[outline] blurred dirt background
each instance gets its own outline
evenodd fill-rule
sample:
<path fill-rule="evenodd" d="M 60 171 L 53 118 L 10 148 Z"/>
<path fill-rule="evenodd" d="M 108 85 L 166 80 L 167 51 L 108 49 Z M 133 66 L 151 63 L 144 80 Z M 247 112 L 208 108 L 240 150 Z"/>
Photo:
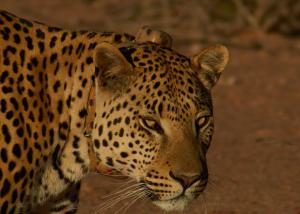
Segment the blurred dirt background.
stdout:
<path fill-rule="evenodd" d="M 202 0 L 109 0 L 0 0 L 0 8 L 24 17 L 57 26 L 74 29 L 86 29 L 100 31 L 121 31 L 134 34 L 141 25 L 150 25 L 168 32 L 173 36 L 175 49 L 186 55 L 197 54 L 202 48 L 214 43 L 223 43 L 229 47 L 231 54 L 230 62 L 218 85 L 214 89 L 215 118 L 216 128 L 213 142 L 208 157 L 211 179 L 205 195 L 197 200 L 185 213 L 230 214 L 300 214 L 300 69 L 300 1 L 292 0 Z M 79 207 L 79 214 L 87 214 L 96 213 L 105 200 L 104 196 L 120 188 L 123 182 L 95 175 L 90 175 L 84 182 L 81 193 L 81 201 Z M 122 202 L 110 209 L 97 213 L 139 213 L 143 214 L 163 212 L 148 202 L 136 202 L 128 211 L 126 202 Z"/>

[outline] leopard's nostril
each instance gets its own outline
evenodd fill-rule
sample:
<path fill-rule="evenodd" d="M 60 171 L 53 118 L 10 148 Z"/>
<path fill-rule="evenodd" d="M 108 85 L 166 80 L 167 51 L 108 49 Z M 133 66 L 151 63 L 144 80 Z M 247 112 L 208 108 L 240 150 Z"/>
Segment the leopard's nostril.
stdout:
<path fill-rule="evenodd" d="M 190 186 L 202 178 L 201 174 L 190 175 L 180 174 L 176 174 L 171 171 L 169 173 L 172 178 L 180 183 L 184 189 L 186 189 L 190 187 Z"/>

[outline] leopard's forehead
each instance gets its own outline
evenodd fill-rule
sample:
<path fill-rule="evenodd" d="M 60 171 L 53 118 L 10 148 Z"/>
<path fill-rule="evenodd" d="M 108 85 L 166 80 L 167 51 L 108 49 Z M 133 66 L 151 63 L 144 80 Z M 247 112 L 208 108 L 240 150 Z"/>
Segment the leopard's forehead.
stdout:
<path fill-rule="evenodd" d="M 211 98 L 209 91 L 205 88 L 197 77 L 195 72 L 191 67 L 189 58 L 186 57 L 171 49 L 162 47 L 151 43 L 144 43 L 146 44 L 125 47 L 121 47 L 120 50 L 129 62 L 131 63 L 135 70 L 139 74 L 137 79 L 132 85 L 128 93 L 132 97 L 137 98 L 137 105 L 149 113 L 154 113 L 159 114 L 160 117 L 168 117 L 169 119 L 177 121 L 184 120 L 197 112 L 203 108 L 212 109 Z"/>

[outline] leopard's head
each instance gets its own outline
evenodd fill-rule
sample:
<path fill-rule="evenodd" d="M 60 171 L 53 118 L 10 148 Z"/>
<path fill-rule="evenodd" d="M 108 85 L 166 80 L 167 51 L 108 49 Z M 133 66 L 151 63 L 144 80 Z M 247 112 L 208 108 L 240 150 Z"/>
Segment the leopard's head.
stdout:
<path fill-rule="evenodd" d="M 93 141 L 93 149 L 100 163 L 134 179 L 141 184 L 138 192 L 149 196 L 154 203 L 165 210 L 182 210 L 205 189 L 208 181 L 208 171 L 206 159 L 206 154 L 211 142 L 213 131 L 213 110 L 211 94 L 211 90 L 218 80 L 228 61 L 228 51 L 224 46 L 218 45 L 213 46 L 190 58 L 183 56 L 165 45 L 151 42 L 124 44 L 117 46 L 106 43 L 99 44 L 95 49 L 94 60 L 97 72 L 95 80 L 96 84 L 96 113 L 92 137 Z"/>

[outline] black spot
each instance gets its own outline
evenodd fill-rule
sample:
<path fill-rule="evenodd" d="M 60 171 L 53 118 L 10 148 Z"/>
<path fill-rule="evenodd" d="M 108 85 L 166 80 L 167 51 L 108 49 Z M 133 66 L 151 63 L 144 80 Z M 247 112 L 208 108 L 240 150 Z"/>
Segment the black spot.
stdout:
<path fill-rule="evenodd" d="M 121 152 L 120 154 L 122 158 L 124 158 L 128 157 L 128 153 L 124 152 Z"/>
<path fill-rule="evenodd" d="M 3 162 L 6 163 L 7 163 L 8 160 L 7 151 L 4 147 L 3 149 L 2 147 L 0 155 Z"/>
<path fill-rule="evenodd" d="M 18 158 L 22 157 L 21 156 L 21 149 L 19 145 L 20 144 L 15 144 L 13 147 L 12 151 L 14 155 Z"/>
<path fill-rule="evenodd" d="M 72 97 L 69 95 L 67 99 L 66 103 L 69 108 L 71 107 L 71 103 Z"/>
<path fill-rule="evenodd" d="M 113 146 L 117 148 L 119 147 L 119 143 L 116 141 L 114 141 Z"/>
<path fill-rule="evenodd" d="M 130 124 L 130 120 L 129 116 L 126 116 L 125 120 L 125 124 L 129 125 Z"/>
<path fill-rule="evenodd" d="M 77 95 L 80 99 L 82 96 L 82 91 L 80 90 L 78 90 Z"/>
<path fill-rule="evenodd" d="M 25 54 L 25 50 L 21 50 L 20 53 L 21 62 L 21 66 L 24 66 Z"/>
<path fill-rule="evenodd" d="M 14 90 L 10 87 L 4 86 L 2 88 L 2 92 L 5 94 L 12 93 L 13 91 Z"/>
<path fill-rule="evenodd" d="M 25 39 L 27 43 L 27 48 L 31 50 L 33 49 L 33 41 L 31 37 L 27 36 L 26 38 L 25 36 Z"/>
<path fill-rule="evenodd" d="M 50 63 L 54 63 L 57 59 L 57 53 L 53 53 L 50 57 Z"/>
<path fill-rule="evenodd" d="M 45 39 L 45 34 L 41 29 L 37 29 L 36 32 L 36 36 L 41 39 Z"/>
<path fill-rule="evenodd" d="M 88 50 L 93 50 L 97 45 L 97 43 L 95 42 L 93 43 L 91 43 L 88 48 Z"/>
<path fill-rule="evenodd" d="M 92 63 L 93 63 L 93 58 L 92 57 L 88 57 L 86 60 L 86 62 L 88 65 Z"/>
<path fill-rule="evenodd" d="M 113 162 L 112 158 L 108 157 L 106 159 L 106 164 L 110 166 L 113 166 L 114 165 Z"/>
<path fill-rule="evenodd" d="M 82 163 L 80 164 L 84 163 L 84 160 L 80 157 L 80 153 L 78 151 L 74 151 L 73 154 L 75 157 L 76 164 L 77 163 Z"/>
<path fill-rule="evenodd" d="M 16 127 L 20 124 L 18 123 L 20 123 L 18 119 L 17 118 L 13 120 L 13 126 Z"/>
<path fill-rule="evenodd" d="M 38 42 L 38 45 L 40 53 L 43 53 L 45 48 L 44 47 L 44 43 L 42 42 Z"/>
<path fill-rule="evenodd" d="M 98 129 L 98 135 L 101 136 L 103 132 L 103 126 L 101 124 Z"/>
<path fill-rule="evenodd" d="M 120 128 L 119 135 L 121 137 L 123 137 L 124 133 L 124 129 L 122 128 Z"/>
<path fill-rule="evenodd" d="M 72 144 L 75 149 L 78 149 L 79 148 L 79 144 L 80 138 L 76 136 L 74 136 L 73 143 L 74 144 Z"/>
<path fill-rule="evenodd" d="M 136 99 L 136 95 L 132 95 L 131 97 L 131 101 L 134 101 Z"/>
<path fill-rule="evenodd" d="M 11 186 L 10 182 L 6 179 L 5 179 L 3 184 L 2 185 L 1 193 L 1 197 L 4 197 L 9 191 L 11 187 Z"/>
<path fill-rule="evenodd" d="M 23 105 L 24 111 L 27 111 L 29 107 L 28 104 L 27 99 L 25 97 L 22 99 L 22 103 Z"/>
<path fill-rule="evenodd" d="M 58 80 L 54 83 L 53 88 L 54 92 L 57 93 L 59 88 L 60 88 L 61 85 L 60 80 Z"/>
<path fill-rule="evenodd" d="M 102 144 L 105 148 L 106 147 L 108 146 L 108 141 L 104 139 L 102 142 Z"/>
<path fill-rule="evenodd" d="M 16 164 L 14 161 L 10 161 L 8 167 L 8 168 L 10 172 L 15 168 Z"/>
<path fill-rule="evenodd" d="M 53 48 L 55 46 L 57 39 L 56 35 L 55 37 L 54 35 L 51 39 L 50 44 L 50 48 Z"/>
<path fill-rule="evenodd" d="M 35 85 L 34 76 L 32 75 L 28 75 L 30 74 L 26 75 L 27 80 L 28 80 L 34 88 Z"/>
<path fill-rule="evenodd" d="M 19 127 L 16 132 L 17 134 L 20 138 L 24 136 L 24 129 L 21 127 Z"/>
<path fill-rule="evenodd" d="M 114 42 L 119 43 L 117 42 L 121 42 L 122 36 L 120 34 L 116 34 L 114 37 Z"/>
<path fill-rule="evenodd" d="M 123 106 L 123 108 L 126 108 L 128 104 L 128 102 L 126 101 L 124 101 Z"/>
<path fill-rule="evenodd" d="M 94 142 L 94 144 L 97 149 L 100 148 L 100 141 L 97 139 L 95 139 Z"/>
<path fill-rule="evenodd" d="M 41 152 L 42 150 L 41 145 L 39 143 L 35 142 L 34 144 L 34 148 Z"/>
<path fill-rule="evenodd" d="M 24 179 L 24 177 L 26 174 L 26 170 L 23 166 L 20 170 L 15 173 L 14 178 L 15 183 L 18 183 L 23 177 Z"/>
<path fill-rule="evenodd" d="M 16 23 L 13 25 L 13 26 L 15 30 L 20 31 L 21 29 L 21 28 L 20 24 Z"/>
<path fill-rule="evenodd" d="M 36 57 L 32 57 L 34 58 L 31 58 L 31 62 L 33 66 L 37 67 L 38 63 L 38 61 Z"/>
<path fill-rule="evenodd" d="M 4 83 L 4 82 L 7 78 L 9 75 L 8 71 L 3 71 L 0 77 L 0 82 Z"/>
<path fill-rule="evenodd" d="M 161 116 L 163 109 L 163 104 L 161 102 L 158 107 L 158 112 Z"/>
<path fill-rule="evenodd" d="M 85 108 L 81 110 L 80 110 L 79 114 L 80 118 L 82 118 L 86 116 L 87 114 L 87 112 Z"/>
<path fill-rule="evenodd" d="M 13 71 L 14 73 L 18 73 L 18 66 L 16 61 L 14 62 L 13 63 Z"/>
<path fill-rule="evenodd" d="M 33 159 L 33 152 L 31 148 L 30 148 L 28 152 L 27 153 L 27 159 L 30 164 L 32 163 Z"/>
<path fill-rule="evenodd" d="M 139 62 L 138 65 L 142 67 L 146 66 L 146 63 L 142 62 Z"/>
<path fill-rule="evenodd" d="M 12 194 L 12 198 L 11 202 L 14 203 L 15 203 L 18 197 L 18 191 L 15 189 Z M 13 212 L 12 212 L 10 213 L 15 213 Z"/>
<path fill-rule="evenodd" d="M 156 82 L 153 87 L 155 89 L 156 89 L 160 86 L 160 82 Z"/>
<path fill-rule="evenodd" d="M 19 35 L 17 34 L 15 34 L 13 35 L 14 41 L 16 44 L 20 44 L 21 40 Z"/>
<path fill-rule="evenodd" d="M 7 213 L 8 205 L 8 201 L 5 201 L 2 205 L 0 214 L 1 213 Z"/>
<path fill-rule="evenodd" d="M 109 140 L 112 140 L 112 133 L 113 132 L 109 131 L 108 136 Z"/>
<path fill-rule="evenodd" d="M 77 36 L 77 32 L 73 31 L 72 33 L 71 31 L 71 40 L 75 39 Z"/>
<path fill-rule="evenodd" d="M 79 55 L 79 53 L 80 53 L 83 46 L 83 42 L 82 44 L 81 41 L 76 49 L 75 53 L 77 54 L 75 55 Z"/>
<path fill-rule="evenodd" d="M 2 33 L 2 38 L 7 41 L 9 38 L 9 34 L 3 31 L 0 31 L 1 35 Z"/>
<path fill-rule="evenodd" d="M 6 114 L 6 119 L 10 120 L 13 116 L 13 111 L 8 111 Z"/>
<path fill-rule="evenodd" d="M 59 114 L 62 114 L 63 110 L 63 104 L 62 100 L 59 100 L 57 106 L 57 110 Z"/>
<path fill-rule="evenodd" d="M 31 127 L 27 122 L 26 125 L 26 130 L 29 137 L 33 136 L 32 135 Z"/>
<path fill-rule="evenodd" d="M 194 91 L 192 87 L 189 87 L 188 89 L 189 93 L 192 93 L 190 94 L 194 93 Z"/>
<path fill-rule="evenodd" d="M 83 89 L 85 87 L 87 83 L 87 79 L 85 79 L 87 78 L 83 79 L 82 84 Z"/>
<path fill-rule="evenodd" d="M 28 35 L 29 31 L 27 27 L 23 27 L 23 31 L 26 35 L 27 33 Z"/>
<path fill-rule="evenodd" d="M 162 91 L 160 90 L 158 90 L 157 95 L 160 96 L 162 95 Z"/>
<path fill-rule="evenodd" d="M 7 125 L 3 124 L 5 125 L 2 125 L 2 133 L 4 137 L 4 141 L 8 144 L 9 144 L 11 140 L 11 136 L 8 128 Z"/>
<path fill-rule="evenodd" d="M 61 37 L 61 42 L 64 42 L 68 34 L 67 32 L 64 32 Z"/>
<path fill-rule="evenodd" d="M 71 55 L 73 50 L 73 45 L 69 45 L 68 47 L 69 49 L 68 54 Z"/>

